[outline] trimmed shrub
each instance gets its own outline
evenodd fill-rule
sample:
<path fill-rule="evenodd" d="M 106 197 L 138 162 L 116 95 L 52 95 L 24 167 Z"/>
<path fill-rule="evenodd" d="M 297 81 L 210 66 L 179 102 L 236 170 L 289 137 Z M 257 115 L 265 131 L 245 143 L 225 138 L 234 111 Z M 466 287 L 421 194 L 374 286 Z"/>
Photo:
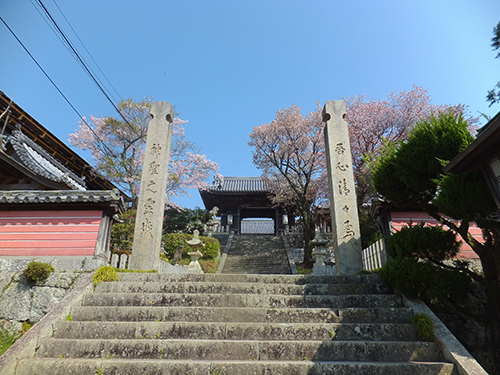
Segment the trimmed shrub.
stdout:
<path fill-rule="evenodd" d="M 426 261 L 419 261 L 409 258 L 399 258 L 389 262 L 380 269 L 380 277 L 382 281 L 392 286 L 405 295 L 411 298 L 419 297 L 434 302 L 444 301 L 447 297 L 459 298 L 464 297 L 470 287 L 471 281 L 468 276 L 457 270 L 445 269 Z"/>
<path fill-rule="evenodd" d="M 439 262 L 452 257 L 458 253 L 460 246 L 460 242 L 456 240 L 456 236 L 452 231 L 446 230 L 439 226 L 424 226 L 424 222 L 413 226 L 403 228 L 399 231 L 387 238 L 387 251 L 393 258 L 408 257 L 419 259 L 428 259 Z"/>
<path fill-rule="evenodd" d="M 203 256 L 202 258 L 207 259 L 211 259 L 215 258 L 220 255 L 219 254 L 220 245 L 218 240 L 212 237 L 200 237 L 200 239 L 204 242 L 205 246 L 200 250 L 202 252 Z"/>
<path fill-rule="evenodd" d="M 174 255 L 178 247 L 182 247 L 182 253 L 185 257 L 190 250 L 190 249 L 186 242 L 187 241 L 193 238 L 193 236 L 188 234 L 182 233 L 170 233 L 163 236 L 162 235 L 162 239 L 164 243 L 164 248 L 167 255 L 167 258 L 171 259 Z"/>
<path fill-rule="evenodd" d="M 178 247 L 181 247 L 183 256 L 187 256 L 187 253 L 191 251 L 190 246 L 186 242 L 192 239 L 194 235 L 182 233 L 170 233 L 163 236 L 162 239 L 164 243 L 164 247 L 168 258 L 171 259 L 174 255 Z M 207 259 L 213 259 L 219 255 L 219 250 L 220 246 L 218 240 L 214 238 L 210 237 L 206 237 L 200 236 L 200 240 L 206 245 L 199 250 L 203 254 L 202 258 Z"/>
<path fill-rule="evenodd" d="M 54 270 L 53 266 L 47 263 L 42 262 L 38 262 L 33 260 L 28 264 L 27 268 L 23 272 L 27 279 L 31 283 L 36 284 L 40 282 L 44 282 Z"/>

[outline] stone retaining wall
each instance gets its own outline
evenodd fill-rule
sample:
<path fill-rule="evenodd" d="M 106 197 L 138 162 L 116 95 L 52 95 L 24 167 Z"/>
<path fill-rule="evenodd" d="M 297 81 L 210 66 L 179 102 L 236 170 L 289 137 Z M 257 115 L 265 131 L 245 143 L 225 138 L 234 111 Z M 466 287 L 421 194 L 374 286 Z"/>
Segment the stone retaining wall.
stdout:
<path fill-rule="evenodd" d="M 17 322 L 28 321 L 33 324 L 37 322 L 64 297 L 78 279 L 85 274 L 81 273 L 52 273 L 45 282 L 33 285 L 28 282 L 22 271 L 12 272 L 0 271 L 0 320 L 8 321 L 15 326 Z"/>

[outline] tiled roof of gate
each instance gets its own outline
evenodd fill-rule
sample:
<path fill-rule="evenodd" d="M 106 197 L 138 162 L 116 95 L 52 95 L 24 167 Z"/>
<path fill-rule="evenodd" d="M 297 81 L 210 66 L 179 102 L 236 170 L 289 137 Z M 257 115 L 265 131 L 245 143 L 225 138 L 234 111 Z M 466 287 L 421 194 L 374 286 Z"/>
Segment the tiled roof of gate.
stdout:
<path fill-rule="evenodd" d="M 218 180 L 214 181 L 213 185 L 208 187 L 208 190 L 216 192 L 265 192 L 269 191 L 266 182 L 260 177 L 228 177 L 224 176 L 222 180 Z"/>

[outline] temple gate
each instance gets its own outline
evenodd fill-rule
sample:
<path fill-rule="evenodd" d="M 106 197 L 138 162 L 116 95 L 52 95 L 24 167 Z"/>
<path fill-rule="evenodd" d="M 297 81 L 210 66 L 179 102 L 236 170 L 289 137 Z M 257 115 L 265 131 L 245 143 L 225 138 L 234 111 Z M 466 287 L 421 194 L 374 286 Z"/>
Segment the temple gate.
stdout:
<path fill-rule="evenodd" d="M 226 232 L 242 233 L 242 220 L 249 218 L 265 218 L 272 219 L 274 223 L 274 234 L 278 234 L 296 223 L 292 210 L 279 207 L 274 207 L 269 197 L 270 191 L 266 185 L 265 181 L 259 177 L 224 177 L 223 179 L 214 181 L 214 184 L 205 189 L 200 189 L 200 194 L 206 209 L 211 211 L 214 207 L 218 207 L 221 220 L 221 231 Z"/>

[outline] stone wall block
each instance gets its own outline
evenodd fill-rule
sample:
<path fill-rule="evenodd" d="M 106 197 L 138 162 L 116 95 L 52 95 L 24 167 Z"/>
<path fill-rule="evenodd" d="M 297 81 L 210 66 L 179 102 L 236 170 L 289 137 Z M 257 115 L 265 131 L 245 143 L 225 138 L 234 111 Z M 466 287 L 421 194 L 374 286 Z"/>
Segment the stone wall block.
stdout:
<path fill-rule="evenodd" d="M 32 291 L 29 285 L 21 282 L 13 282 L 3 294 L 0 300 L 0 318 L 8 320 L 25 321 L 30 319 L 30 311 L 32 299 Z"/>
<path fill-rule="evenodd" d="M 8 287 L 9 285 L 12 281 L 12 279 L 15 274 L 15 272 L 0 272 L 0 298 Z"/>
<path fill-rule="evenodd" d="M 32 307 L 29 315 L 29 319 L 31 323 L 35 323 L 39 321 L 43 316 L 59 302 L 61 301 L 66 293 L 66 289 L 62 288 L 48 287 L 34 287 L 33 292 Z"/>

